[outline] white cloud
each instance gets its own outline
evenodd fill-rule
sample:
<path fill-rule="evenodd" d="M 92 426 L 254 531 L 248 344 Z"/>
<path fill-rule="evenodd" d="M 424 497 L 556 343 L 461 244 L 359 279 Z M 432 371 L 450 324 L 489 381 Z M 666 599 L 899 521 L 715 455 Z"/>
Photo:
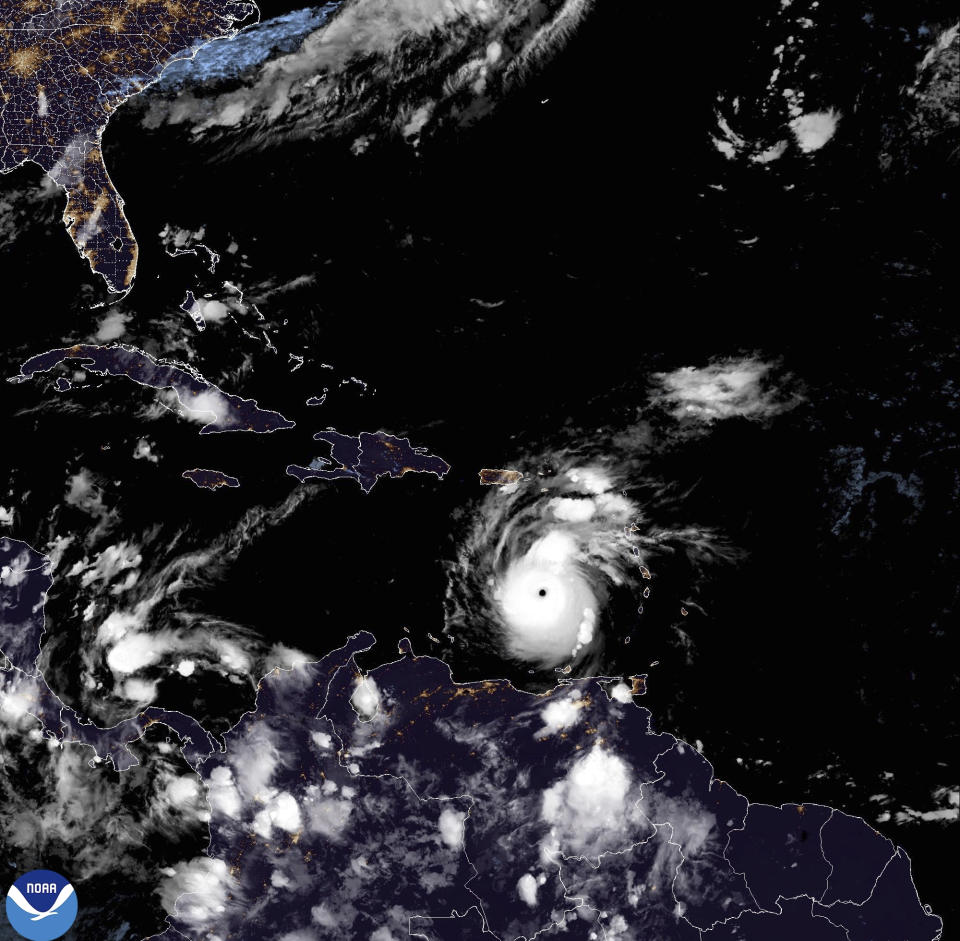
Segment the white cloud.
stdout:
<path fill-rule="evenodd" d="M 234 776 L 228 767 L 222 765 L 214 768 L 206 781 L 207 799 L 213 811 L 235 819 L 240 817 L 242 810 L 242 801 L 236 786 Z"/>
<path fill-rule="evenodd" d="M 81 586 L 86 587 L 96 581 L 110 582 L 121 572 L 139 567 L 143 559 L 137 547 L 124 541 L 109 546 L 98 554 L 94 562 L 84 568 L 81 580 Z M 113 594 L 118 594 L 136 582 L 136 573 L 131 572 L 132 580 L 128 578 L 121 586 L 114 586 Z M 76 571 L 72 570 L 69 574 L 74 575 Z"/>
<path fill-rule="evenodd" d="M 786 152 L 788 148 L 788 140 L 782 140 L 760 152 L 750 156 L 752 162 L 760 164 L 765 164 L 770 163 L 782 157 Z"/>
<path fill-rule="evenodd" d="M 940 805 L 930 810 L 921 811 L 905 806 L 895 814 L 897 823 L 904 823 L 914 821 L 935 822 L 945 824 L 954 824 L 960 820 L 960 790 L 955 786 L 942 786 L 934 789 L 932 793 L 932 799 L 934 803 Z"/>
<path fill-rule="evenodd" d="M 387 926 L 381 926 L 369 935 L 369 941 L 401 941 Z"/>
<path fill-rule="evenodd" d="M 572 534 L 560 528 L 549 531 L 532 545 L 525 555 L 510 565 L 494 587 L 494 595 L 502 614 L 508 651 L 517 658 L 547 669 L 569 660 L 592 635 L 592 619 L 599 606 L 590 583 L 580 569 L 581 549 Z"/>
<path fill-rule="evenodd" d="M 109 313 L 99 325 L 95 336 L 98 342 L 107 342 L 118 338 L 126 332 L 126 324 L 129 318 L 118 310 Z"/>
<path fill-rule="evenodd" d="M 198 330 L 204 330 L 207 323 L 221 323 L 229 316 L 230 308 L 227 304 L 219 300 L 196 298 L 187 311 L 197 326 Z"/>
<path fill-rule="evenodd" d="M 811 153 L 820 149 L 831 140 L 836 131 L 841 115 L 833 109 L 804 114 L 794 119 L 790 126 L 799 147 L 804 153 Z"/>
<path fill-rule="evenodd" d="M 572 483 L 576 484 L 578 489 L 583 492 L 598 495 L 606 492 L 612 488 L 613 484 L 606 472 L 598 468 L 590 466 L 570 469 L 566 475 Z"/>
<path fill-rule="evenodd" d="M 29 570 L 30 554 L 25 550 L 10 560 L 8 564 L 0 568 L 0 582 L 10 588 L 16 587 L 22 583 L 27 579 Z"/>
<path fill-rule="evenodd" d="M 69 505 L 75 506 L 93 515 L 101 515 L 105 509 L 104 503 L 99 489 L 94 482 L 91 474 L 87 469 L 83 468 L 76 474 L 69 477 L 67 483 L 67 492 L 65 496 L 65 502 Z"/>
<path fill-rule="evenodd" d="M 218 655 L 221 663 L 228 669 L 240 673 L 248 673 L 251 667 L 250 657 L 234 642 L 222 638 L 214 637 L 209 641 Z"/>
<path fill-rule="evenodd" d="M 157 662 L 164 654 L 175 646 L 172 636 L 165 631 L 151 634 L 140 633 L 128 634 L 111 649 L 107 656 L 107 664 L 115 673 L 124 674 L 134 673 Z"/>
<path fill-rule="evenodd" d="M 532 874 L 528 873 L 520 878 L 517 883 L 517 891 L 519 896 L 528 906 L 533 907 L 536 905 L 538 887 L 536 878 Z"/>
<path fill-rule="evenodd" d="M 433 108 L 433 102 L 427 102 L 415 110 L 408 118 L 402 129 L 403 138 L 416 138 L 427 123 L 431 115 Z"/>
<path fill-rule="evenodd" d="M 48 542 L 45 554 L 50 560 L 50 565 L 51 571 L 55 571 L 58 567 L 67 549 L 74 541 L 74 534 L 64 536 L 56 535 Z"/>
<path fill-rule="evenodd" d="M 351 802 L 345 799 L 330 799 L 324 798 L 306 802 L 304 808 L 310 829 L 332 840 L 340 840 L 344 837 L 353 808 Z"/>
<path fill-rule="evenodd" d="M 169 781 L 165 790 L 165 797 L 174 807 L 198 800 L 199 795 L 199 786 L 196 776 L 191 773 L 178 776 Z"/>
<path fill-rule="evenodd" d="M 287 792 L 281 792 L 271 796 L 266 802 L 266 806 L 254 817 L 253 826 L 254 831 L 266 839 L 271 838 L 273 827 L 289 832 L 296 832 L 301 826 L 300 808 L 295 798 Z"/>
<path fill-rule="evenodd" d="M 545 708 L 541 714 L 545 726 L 535 733 L 535 738 L 553 734 L 560 730 L 571 726 L 579 721 L 582 709 L 585 703 L 577 697 L 574 692 L 562 698 L 552 700 Z"/>
<path fill-rule="evenodd" d="M 8 508 L 0 506 L 0 525 L 5 525 L 12 526 L 14 519 L 14 507 Z"/>
<path fill-rule="evenodd" d="M 273 645 L 270 650 L 268 657 L 268 662 L 283 669 L 288 670 L 295 666 L 311 662 L 314 658 L 297 649 L 279 643 Z"/>
<path fill-rule="evenodd" d="M 671 831 L 671 841 L 679 844 L 685 856 L 690 857 L 697 855 L 703 848 L 716 825 L 716 817 L 701 804 L 693 800 L 686 801 L 682 799 L 661 795 L 655 785 L 650 788 L 641 804 L 641 808 L 647 817 L 655 824 L 668 824 Z"/>
<path fill-rule="evenodd" d="M 350 700 L 352 706 L 362 721 L 369 721 L 376 715 L 380 707 L 380 692 L 373 680 L 369 677 L 365 677 L 358 682 Z"/>
<path fill-rule="evenodd" d="M 630 775 L 625 762 L 612 752 L 597 746 L 585 756 L 574 763 L 564 778 L 549 788 L 542 797 L 541 816 L 551 827 L 551 836 L 563 853 L 597 853 L 603 847 L 613 846 L 628 824 L 627 796 L 630 788 Z"/>
<path fill-rule="evenodd" d="M 190 861 L 179 863 L 160 886 L 161 903 L 168 913 L 176 912 L 190 927 L 197 929 L 209 924 L 215 925 L 226 909 L 226 897 L 229 878 L 225 862 L 207 857 L 198 857 Z"/>
<path fill-rule="evenodd" d="M 120 690 L 122 696 L 127 699 L 142 705 L 146 705 L 153 702 L 156 696 L 158 683 L 135 678 L 132 678 L 125 681 Z"/>
<path fill-rule="evenodd" d="M 270 784 L 279 761 L 279 755 L 271 729 L 262 725 L 252 725 L 242 740 L 234 744 L 230 758 L 231 765 L 238 789 L 246 801 L 263 800 L 268 794 L 273 793 Z"/>
<path fill-rule="evenodd" d="M 593 5 L 592 0 L 566 0 L 543 8 L 533 22 L 530 18 L 530 4 L 499 0 L 356 0 L 341 5 L 337 15 L 305 38 L 298 50 L 262 63 L 251 82 L 220 94 L 196 94 L 186 90 L 172 99 L 153 96 L 143 121 L 150 128 L 167 122 L 188 124 L 194 136 L 223 133 L 251 145 L 260 140 L 280 141 L 288 135 L 335 135 L 355 141 L 355 153 L 391 132 L 415 144 L 425 129 L 451 115 L 457 121 L 472 119 L 492 107 L 492 96 L 484 96 L 492 75 L 509 85 L 523 80 L 529 72 L 563 46 Z M 412 85 L 410 67 L 409 47 L 430 34 L 446 36 L 431 66 L 433 81 Z M 389 110 L 376 109 L 377 89 L 392 90 L 397 100 Z M 349 67 L 356 64 L 362 69 L 359 82 Z M 358 134 L 361 123 L 370 133 Z M 472 97 L 474 107 L 464 107 Z"/>
<path fill-rule="evenodd" d="M 216 300 L 207 300 L 202 303 L 202 313 L 203 319 L 207 322 L 219 323 L 226 319 L 229 313 L 229 309 L 223 302 Z"/>
<path fill-rule="evenodd" d="M 136 459 L 142 459 L 154 463 L 158 463 L 159 457 L 153 453 L 152 447 L 152 443 L 144 438 L 140 438 L 136 444 L 133 456 Z"/>
<path fill-rule="evenodd" d="M 548 507 L 556 519 L 568 522 L 585 522 L 591 519 L 596 511 L 596 505 L 592 500 L 586 499 L 564 498 L 559 497 L 551 499 L 548 503 Z"/>
<path fill-rule="evenodd" d="M 311 908 L 311 916 L 313 921 L 322 927 L 331 928 L 336 928 L 338 924 L 336 917 L 329 909 L 325 903 L 320 904 Z"/>
<path fill-rule="evenodd" d="M 442 841 L 450 848 L 458 850 L 463 848 L 463 826 L 465 818 L 465 814 L 449 809 L 443 809 L 438 820 L 438 824 Z"/>
<path fill-rule="evenodd" d="M 185 822 L 196 821 L 208 821 L 210 817 L 209 807 L 202 790 L 198 776 L 194 773 L 178 774 L 164 767 L 157 777 L 155 787 L 155 798 L 149 806 L 149 815 L 152 823 L 169 835 L 182 834 Z"/>
<path fill-rule="evenodd" d="M 178 395 L 183 409 L 184 417 L 205 425 L 218 422 L 224 422 L 230 415 L 230 403 L 219 390 L 209 388 L 195 395 L 183 396 Z"/>
<path fill-rule="evenodd" d="M 772 366 L 757 359 L 743 357 L 718 360 L 705 367 L 683 367 L 668 373 L 655 373 L 652 378 L 657 389 L 651 397 L 652 404 L 669 407 L 673 417 L 679 420 L 690 419 L 708 423 L 735 417 L 742 417 L 754 420 L 766 420 L 798 405 L 799 395 L 787 396 L 771 385 Z"/>
<path fill-rule="evenodd" d="M 145 621 L 144 611 L 139 608 L 135 611 L 112 611 L 98 628 L 97 641 L 101 644 L 111 644 L 121 639 L 129 633 L 142 627 Z M 76 574 L 75 569 L 71 569 L 70 574 Z"/>

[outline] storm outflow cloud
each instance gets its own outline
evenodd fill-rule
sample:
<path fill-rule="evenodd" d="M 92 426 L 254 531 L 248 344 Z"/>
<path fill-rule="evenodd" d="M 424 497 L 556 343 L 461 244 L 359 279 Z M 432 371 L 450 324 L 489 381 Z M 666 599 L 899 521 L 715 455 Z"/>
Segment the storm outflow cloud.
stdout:
<path fill-rule="evenodd" d="M 594 0 L 349 0 L 321 27 L 308 35 L 297 50 L 257 66 L 240 87 L 188 87 L 172 97 L 162 85 L 144 97 L 146 127 L 186 126 L 194 137 L 216 140 L 228 148 L 243 149 L 271 146 L 293 137 L 343 137 L 361 151 L 376 137 L 393 134 L 414 142 L 440 124 L 467 124 L 492 107 L 504 89 L 523 81 L 530 70 L 560 49 L 591 8 Z"/>

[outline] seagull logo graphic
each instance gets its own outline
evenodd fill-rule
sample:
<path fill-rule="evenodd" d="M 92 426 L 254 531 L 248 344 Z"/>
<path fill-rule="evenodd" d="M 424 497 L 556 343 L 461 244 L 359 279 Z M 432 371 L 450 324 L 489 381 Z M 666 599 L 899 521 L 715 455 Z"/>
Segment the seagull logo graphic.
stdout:
<path fill-rule="evenodd" d="M 8 921 L 17 933 L 30 941 L 52 941 L 66 933 L 73 924 L 78 912 L 78 904 L 74 888 L 64 877 L 50 870 L 33 870 L 18 878 L 7 892 L 6 909 Z"/>
<path fill-rule="evenodd" d="M 58 911 L 74 892 L 73 885 L 67 884 L 59 893 L 53 905 L 49 910 L 41 912 L 34 908 L 15 885 L 10 888 L 8 896 L 19 908 L 33 916 L 31 921 L 38 921 L 58 913 Z"/>

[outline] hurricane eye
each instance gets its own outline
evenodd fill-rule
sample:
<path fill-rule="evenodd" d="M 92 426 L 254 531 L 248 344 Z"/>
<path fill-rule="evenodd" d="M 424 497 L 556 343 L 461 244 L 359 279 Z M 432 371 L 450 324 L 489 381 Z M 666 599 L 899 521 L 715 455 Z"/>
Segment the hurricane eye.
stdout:
<path fill-rule="evenodd" d="M 471 525 L 461 537 L 456 564 L 449 568 L 446 635 L 457 640 L 450 653 L 469 656 L 472 647 L 500 654 L 512 668 L 549 673 L 600 673 L 613 668 L 601 660 L 620 648 L 620 635 L 628 636 L 636 625 L 636 610 L 643 587 L 637 522 L 643 510 L 599 463 L 594 466 L 573 466 L 504 493 L 490 493 L 476 505 Z"/>

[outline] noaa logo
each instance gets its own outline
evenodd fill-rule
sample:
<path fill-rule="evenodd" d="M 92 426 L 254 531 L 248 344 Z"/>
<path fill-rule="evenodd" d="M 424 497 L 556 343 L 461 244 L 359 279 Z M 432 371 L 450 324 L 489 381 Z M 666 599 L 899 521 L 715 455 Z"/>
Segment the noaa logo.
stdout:
<path fill-rule="evenodd" d="M 34 870 L 18 878 L 8 890 L 6 901 L 6 912 L 9 923 L 17 933 L 30 941 L 53 941 L 66 933 L 74 922 L 78 912 L 78 902 L 73 887 L 63 876 L 48 870 Z"/>

